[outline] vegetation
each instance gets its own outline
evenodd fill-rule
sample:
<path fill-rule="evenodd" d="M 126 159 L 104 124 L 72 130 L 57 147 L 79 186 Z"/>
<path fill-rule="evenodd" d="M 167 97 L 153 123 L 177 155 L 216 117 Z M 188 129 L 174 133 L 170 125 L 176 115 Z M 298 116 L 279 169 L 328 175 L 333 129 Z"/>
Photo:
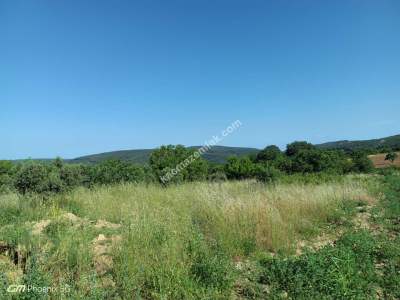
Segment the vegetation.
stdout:
<path fill-rule="evenodd" d="M 157 149 L 139 149 L 135 150 L 131 150 L 115 151 L 79 157 L 74 159 L 70 160 L 70 163 L 90 163 L 92 164 L 101 162 L 106 160 L 115 159 L 126 161 L 140 165 L 144 165 L 148 163 L 152 152 Z M 255 155 L 260 151 L 254 148 L 236 147 L 218 146 L 216 145 L 206 152 L 208 153 L 204 153 L 203 158 L 211 163 L 216 163 L 221 164 L 225 163 L 228 157 L 233 156 L 242 156 Z M 196 150 L 200 148 L 200 146 L 195 146 L 191 147 L 187 147 L 191 150 Z"/>
<path fill-rule="evenodd" d="M 391 152 L 387 153 L 387 154 L 385 158 L 385 160 L 389 160 L 392 163 L 397 159 L 398 155 L 398 154 L 394 152 Z"/>
<path fill-rule="evenodd" d="M 341 141 L 324 143 L 315 145 L 316 149 L 329 150 L 341 150 L 348 154 L 357 151 L 363 151 L 369 154 L 384 153 L 396 151 L 400 151 L 400 135 L 396 135 L 394 136 L 377 139 L 361 141 Z M 135 150 L 129 150 L 115 151 L 103 153 L 84 156 L 69 160 L 68 163 L 77 164 L 96 164 L 108 160 L 121 160 L 140 165 L 144 165 L 148 164 L 151 153 L 157 149 L 139 149 Z M 203 154 L 203 158 L 210 163 L 217 164 L 225 164 L 230 156 L 236 156 L 241 157 L 246 156 L 253 157 L 257 157 L 259 153 L 263 151 L 255 148 L 236 147 L 214 146 L 208 152 Z M 196 150 L 200 148 L 200 146 L 188 147 L 192 150 Z M 39 160 L 39 162 L 46 163 L 50 160 Z M 263 157 L 261 153 L 259 157 Z"/>
<path fill-rule="evenodd" d="M 375 139 L 360 141 L 348 141 L 346 140 L 342 141 L 330 142 L 317 145 L 318 148 L 323 149 L 336 149 L 343 150 L 349 153 L 355 151 L 366 151 L 369 153 L 367 154 L 384 153 L 394 151 L 400 151 L 400 135 L 396 135 L 392 136 L 379 139 Z"/>
<path fill-rule="evenodd" d="M 180 145 L 174 146 L 171 145 L 167 146 L 163 146 L 151 153 L 150 160 L 150 165 L 156 177 L 162 182 L 162 178 L 172 171 L 176 169 L 176 173 L 168 183 L 176 182 L 205 180 L 207 178 L 208 170 L 208 166 L 206 161 L 200 157 L 195 157 L 196 152 L 192 149 L 185 148 L 184 146 Z M 179 169 L 180 164 L 186 163 L 184 162 L 187 161 L 186 165 L 180 168 Z M 192 155 L 194 159 L 190 160 Z"/>
<path fill-rule="evenodd" d="M 6 161 L 0 161 L 0 192 L 6 192 L 14 189 L 22 194 L 31 193 L 45 194 L 66 192 L 78 186 L 91 187 L 98 185 L 107 185 L 125 182 L 158 182 L 164 184 L 173 184 L 192 181 L 210 181 L 253 179 L 263 182 L 271 182 L 275 181 L 285 174 L 307 174 L 326 173 L 330 174 L 365 173 L 371 172 L 374 167 L 364 151 L 357 151 L 350 155 L 340 150 L 322 150 L 306 142 L 295 142 L 288 145 L 286 151 L 282 152 L 277 146 L 272 145 L 267 147 L 256 155 L 250 156 L 231 156 L 224 165 L 213 164 L 208 162 L 192 148 L 186 148 L 180 145 L 163 146 L 153 151 L 150 156 L 149 165 L 142 166 L 123 160 L 110 159 L 94 165 L 72 164 L 67 164 L 59 158 L 51 162 L 28 161 L 16 164 Z"/>
<path fill-rule="evenodd" d="M 281 183 L 267 186 L 254 180 L 219 183 L 186 183 L 165 188 L 155 184 L 129 183 L 99 187 L 93 189 L 79 188 L 63 194 L 53 195 L 39 205 L 41 199 L 34 195 L 7 194 L 0 198 L 0 240 L 16 249 L 27 249 L 19 255 L 26 255 L 25 273 L 20 273 L 18 267 L 4 257 L 0 268 L 7 285 L 18 282 L 57 287 L 69 285 L 68 295 L 56 288 L 51 293 L 53 298 L 60 299 L 130 299 L 134 294 L 139 298 L 162 299 L 227 299 L 231 297 L 236 285 L 244 276 L 238 268 L 237 262 L 249 259 L 255 263 L 261 253 L 294 253 L 296 246 L 294 241 L 306 237 L 313 237 L 331 223 L 339 222 L 347 213 L 340 208 L 368 197 L 367 183 L 363 177 L 351 177 L 341 182 L 304 185 Z M 96 241 L 110 242 L 109 248 Z M 30 297 L 38 300 L 38 293 Z M 115 245 L 110 241 L 119 241 Z"/>
<path fill-rule="evenodd" d="M 346 152 L 339 150 L 326 150 L 302 141 L 289 144 L 285 152 L 274 146 L 268 146 L 256 155 L 230 157 L 225 164 L 209 163 L 192 149 L 181 146 L 163 146 L 152 152 L 149 165 L 141 166 L 122 160 L 106 160 L 95 165 L 67 164 L 59 158 L 49 162 L 29 161 L 18 164 L 0 160 L 0 299 L 49 299 L 88 299 L 230 299 L 234 297 L 241 299 L 322 299 L 353 299 L 374 298 L 397 299 L 400 295 L 400 262 L 399 221 L 400 175 L 395 167 L 378 170 L 372 176 L 372 165 L 365 151 Z M 46 293 L 35 290 L 14 295 L 6 291 L 11 283 L 53 288 Z M 167 183 L 160 178 L 172 170 L 179 170 Z"/>

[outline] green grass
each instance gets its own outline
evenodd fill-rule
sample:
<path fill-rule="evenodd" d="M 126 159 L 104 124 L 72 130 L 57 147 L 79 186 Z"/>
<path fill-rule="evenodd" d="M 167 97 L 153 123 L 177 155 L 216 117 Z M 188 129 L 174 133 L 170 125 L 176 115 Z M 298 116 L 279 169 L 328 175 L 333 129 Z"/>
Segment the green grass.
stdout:
<path fill-rule="evenodd" d="M 55 299 L 230 299 L 237 297 L 253 299 L 277 298 L 287 296 L 294 298 L 357 298 L 382 290 L 389 295 L 396 295 L 397 273 L 396 243 L 384 243 L 383 239 L 366 232 L 350 232 L 337 241 L 336 245 L 326 247 L 316 252 L 308 252 L 300 256 L 294 256 L 297 239 L 311 239 L 326 230 L 335 231 L 339 226 L 349 228 L 356 207 L 364 205 L 373 198 L 368 190 L 372 186 L 378 189 L 378 177 L 360 177 L 348 176 L 336 180 L 301 182 L 283 182 L 273 185 L 265 185 L 252 181 L 213 183 L 190 183 L 164 188 L 155 185 L 127 184 L 89 189 L 80 188 L 64 195 L 58 195 L 46 200 L 9 194 L 0 198 L 0 240 L 14 246 L 23 245 L 29 255 L 24 276 L 15 276 L 14 266 L 0 263 L 0 295 L 11 296 L 3 291 L 8 284 L 29 282 L 56 287 L 70 286 L 69 295 L 56 290 L 50 295 Z M 113 265 L 103 276 L 95 272 L 93 245 L 99 234 L 121 237 L 121 242 L 112 248 Z M 52 223 L 39 235 L 31 235 L 32 222 L 50 219 Z M 101 229 L 94 226 L 98 219 L 120 224 L 120 228 Z M 379 276 L 374 273 L 375 262 L 388 262 L 383 271 L 388 276 Z M 68 211 L 82 218 L 76 225 L 62 217 Z M 388 183 L 386 193 L 392 192 L 392 185 Z M 381 204 L 389 208 L 394 201 Z M 246 267 L 238 269 L 238 262 Z M 269 253 L 277 253 L 273 258 Z"/>
<path fill-rule="evenodd" d="M 253 266 L 250 273 L 244 275 L 247 280 L 242 286 L 240 292 L 244 298 L 255 299 L 281 299 L 287 297 L 293 299 L 400 299 L 400 239 L 398 234 L 400 227 L 398 221 L 400 214 L 400 176 L 386 176 L 380 188 L 385 194 L 384 200 L 380 202 L 376 211 L 377 216 L 373 221 L 382 227 L 375 232 L 351 228 L 333 245 L 327 246 L 316 252 L 308 252 L 298 257 L 290 256 L 282 256 L 272 257 L 264 255 L 257 258 L 257 264 Z"/>

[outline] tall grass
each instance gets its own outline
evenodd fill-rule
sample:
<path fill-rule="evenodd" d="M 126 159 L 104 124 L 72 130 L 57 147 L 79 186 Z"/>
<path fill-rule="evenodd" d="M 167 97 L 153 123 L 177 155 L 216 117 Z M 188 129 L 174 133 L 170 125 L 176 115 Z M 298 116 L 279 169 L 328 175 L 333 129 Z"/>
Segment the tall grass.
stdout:
<path fill-rule="evenodd" d="M 112 222 L 122 222 L 126 228 L 146 230 L 150 227 L 160 228 L 167 233 L 181 236 L 195 229 L 202 233 L 207 239 L 218 241 L 231 255 L 242 255 L 251 250 L 247 248 L 275 251 L 287 247 L 296 236 L 331 218 L 343 201 L 364 199 L 368 196 L 364 184 L 357 181 L 350 181 L 339 183 L 328 183 L 316 185 L 282 184 L 267 186 L 251 181 L 241 182 L 227 182 L 222 184 L 200 183 L 193 183 L 165 188 L 157 186 L 134 185 L 130 184 L 99 188 L 93 191 L 82 189 L 77 190 L 68 196 L 66 203 L 75 203 L 78 208 L 76 212 L 91 219 L 105 219 Z"/>
<path fill-rule="evenodd" d="M 231 294 L 235 276 L 233 259 L 242 259 L 260 251 L 290 251 L 296 238 L 315 232 L 318 227 L 336 216 L 339 208 L 345 201 L 356 201 L 369 197 L 364 183 L 351 179 L 333 183 L 324 183 L 319 185 L 289 184 L 265 185 L 252 181 L 216 183 L 192 183 L 164 188 L 156 185 L 126 184 L 98 188 L 91 190 L 80 188 L 66 195 L 54 196 L 47 204 L 35 207 L 22 203 L 26 199 L 13 195 L 0 199 L 1 225 L 12 223 L 12 216 L 17 215 L 22 219 L 56 218 L 67 211 L 92 221 L 101 219 L 122 224 L 121 228 L 113 232 L 95 230 L 88 225 L 78 229 L 59 224 L 47 232 L 49 241 L 38 242 L 50 249 L 42 263 L 42 269 L 48 274 L 52 274 L 57 282 L 69 282 L 74 288 L 74 296 L 97 299 L 119 296 L 128 300 L 135 296 L 153 299 L 188 299 L 193 298 L 210 299 L 227 298 Z M 122 235 L 122 244 L 114 249 L 114 266 L 110 274 L 116 285 L 105 292 L 101 288 L 101 281 L 96 275 L 91 265 L 90 242 L 100 233 Z"/>

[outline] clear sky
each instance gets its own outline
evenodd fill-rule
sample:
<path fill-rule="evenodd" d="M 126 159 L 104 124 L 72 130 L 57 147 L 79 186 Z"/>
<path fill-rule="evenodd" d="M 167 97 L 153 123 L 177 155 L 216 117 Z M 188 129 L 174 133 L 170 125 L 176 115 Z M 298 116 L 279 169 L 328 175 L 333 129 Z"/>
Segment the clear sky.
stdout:
<path fill-rule="evenodd" d="M 82 155 L 121 149 L 150 148 L 165 144 L 201 145 L 236 120 L 240 120 L 243 126 L 223 141 L 223 145 L 260 147 L 273 143 L 282 146 L 294 140 L 307 140 L 314 143 L 343 139 L 364 139 L 400 134 L 400 1 L 368 0 L 325 1 L 285 0 L 268 1 L 244 0 L 93 1 L 83 0 L 56 1 L 28 0 L 0 0 L 0 159 L 61 157 L 70 158 Z"/>

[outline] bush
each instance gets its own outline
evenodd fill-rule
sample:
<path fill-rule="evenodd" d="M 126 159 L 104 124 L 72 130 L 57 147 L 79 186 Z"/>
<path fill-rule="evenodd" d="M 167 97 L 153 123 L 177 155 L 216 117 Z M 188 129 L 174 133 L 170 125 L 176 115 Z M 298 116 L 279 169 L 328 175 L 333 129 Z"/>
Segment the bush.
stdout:
<path fill-rule="evenodd" d="M 168 183 L 176 182 L 204 180 L 207 178 L 208 168 L 207 162 L 201 157 L 197 157 L 196 150 L 188 149 L 181 145 L 169 145 L 167 146 L 162 146 L 158 149 L 152 152 L 150 159 L 150 165 L 156 178 L 158 179 L 160 183 L 166 184 L 167 181 L 163 180 L 167 174 L 172 174 L 168 172 L 174 172 L 172 177 L 168 178 Z"/>
<path fill-rule="evenodd" d="M 119 160 L 107 160 L 94 167 L 93 173 L 91 175 L 94 183 L 101 184 L 114 184 L 124 182 L 138 182 L 144 180 L 144 172 L 142 168 L 131 163 Z"/>
<path fill-rule="evenodd" d="M 272 182 L 276 180 L 281 176 L 281 172 L 272 166 L 267 165 L 263 164 L 257 164 L 254 169 L 254 176 L 258 181 L 265 182 Z"/>
<path fill-rule="evenodd" d="M 54 169 L 49 169 L 51 170 L 48 170 L 47 176 L 43 184 L 43 186 L 44 190 L 41 192 L 54 193 L 60 193 L 65 191 L 65 186 L 63 181 L 61 180 L 59 171 Z"/>
<path fill-rule="evenodd" d="M 41 164 L 31 162 L 33 163 L 27 163 L 23 165 L 17 172 L 14 185 L 17 190 L 18 191 L 23 194 L 30 193 L 28 192 L 40 193 L 44 192 L 48 190 L 48 179 L 49 173 L 48 168 Z"/>
<path fill-rule="evenodd" d="M 315 148 L 316 147 L 311 144 L 304 141 L 295 141 L 295 142 L 288 144 L 287 147 L 286 152 L 285 152 L 288 157 L 293 156 L 297 154 L 301 151 L 307 151 L 315 149 Z"/>
<path fill-rule="evenodd" d="M 81 166 L 77 165 L 63 165 L 60 170 L 60 176 L 59 176 L 64 185 L 66 189 L 71 189 L 78 186 L 83 185 L 84 185 L 84 170 Z"/>
<path fill-rule="evenodd" d="M 359 152 L 354 152 L 352 155 L 352 161 L 353 165 L 352 167 L 352 171 L 362 173 L 368 173 L 372 171 L 374 167 L 373 166 L 372 162 L 368 157 L 366 153 L 361 151 Z"/>
<path fill-rule="evenodd" d="M 293 299 L 363 299 L 367 294 L 371 295 L 374 291 L 374 286 L 370 283 L 378 281 L 373 262 L 377 252 L 377 244 L 373 237 L 367 232 L 359 232 L 357 233 L 349 233 L 340 238 L 335 246 L 327 246 L 317 252 L 311 252 L 299 257 L 292 257 L 287 259 L 273 258 L 262 259 L 260 263 L 264 270 L 259 279 L 261 283 L 268 284 L 271 288 L 271 294 L 276 295 L 281 295 L 285 294 Z"/>
<path fill-rule="evenodd" d="M 254 175 L 254 168 L 255 166 L 253 162 L 247 157 L 243 157 L 239 158 L 234 156 L 235 157 L 232 157 L 228 158 L 227 164 L 225 166 L 225 172 L 228 179 L 235 179 L 239 180 L 248 178 L 252 178 Z"/>
<path fill-rule="evenodd" d="M 208 170 L 208 180 L 215 182 L 224 181 L 228 180 L 224 170 L 224 165 L 220 164 L 210 164 Z"/>
<path fill-rule="evenodd" d="M 258 153 L 256 157 L 256 162 L 268 162 L 277 160 L 282 154 L 282 153 L 278 146 L 273 145 L 269 145 L 271 146 L 268 146 Z"/>
<path fill-rule="evenodd" d="M 13 187 L 13 178 L 15 171 L 15 169 L 13 163 L 9 161 L 1 160 L 0 161 L 0 193 L 4 193 L 10 191 Z"/>
<path fill-rule="evenodd" d="M 385 160 L 389 160 L 390 161 L 393 163 L 396 159 L 398 156 L 398 154 L 394 152 L 390 152 L 386 154 Z"/>
<path fill-rule="evenodd" d="M 213 182 L 217 182 L 226 181 L 227 179 L 227 177 L 224 171 L 217 171 L 213 173 L 212 173 L 208 176 L 208 180 Z"/>

